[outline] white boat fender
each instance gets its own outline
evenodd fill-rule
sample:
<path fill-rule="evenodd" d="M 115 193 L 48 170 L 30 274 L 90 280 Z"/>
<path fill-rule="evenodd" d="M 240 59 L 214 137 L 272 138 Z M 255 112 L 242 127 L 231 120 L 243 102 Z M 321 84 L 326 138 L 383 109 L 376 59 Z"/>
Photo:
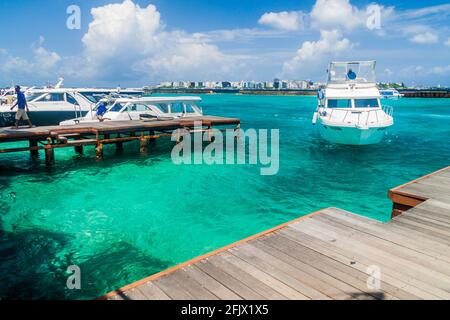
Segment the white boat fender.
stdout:
<path fill-rule="evenodd" d="M 312 124 L 315 125 L 317 121 L 318 113 L 319 112 L 315 112 L 313 115 Z"/>

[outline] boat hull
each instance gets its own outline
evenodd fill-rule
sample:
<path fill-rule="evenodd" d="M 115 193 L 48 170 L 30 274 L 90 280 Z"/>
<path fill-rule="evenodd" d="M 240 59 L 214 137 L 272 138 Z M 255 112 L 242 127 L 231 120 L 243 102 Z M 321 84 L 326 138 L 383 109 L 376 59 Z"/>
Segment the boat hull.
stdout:
<path fill-rule="evenodd" d="M 367 145 L 376 144 L 380 142 L 383 138 L 386 132 L 387 127 L 375 127 L 364 129 L 353 127 L 344 127 L 325 125 L 319 121 L 318 126 L 321 137 L 330 142 L 339 144 L 350 145 Z"/>
<path fill-rule="evenodd" d="M 70 119 L 72 119 L 76 116 L 74 111 L 29 111 L 28 115 L 33 125 L 40 126 L 55 125 L 59 125 L 60 122 Z M 9 111 L 0 112 L 0 127 L 13 126 L 15 123 L 15 111 L 7 112 Z M 83 115 L 88 112 L 82 112 Z M 20 121 L 23 123 L 23 120 Z"/>

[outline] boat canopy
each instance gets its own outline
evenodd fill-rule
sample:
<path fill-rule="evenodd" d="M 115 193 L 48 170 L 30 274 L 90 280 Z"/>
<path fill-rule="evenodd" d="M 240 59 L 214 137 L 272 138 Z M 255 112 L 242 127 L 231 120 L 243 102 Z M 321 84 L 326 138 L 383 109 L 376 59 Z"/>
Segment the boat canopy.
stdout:
<path fill-rule="evenodd" d="M 329 67 L 328 74 L 328 83 L 331 84 L 359 83 L 376 83 L 375 70 L 376 61 L 354 61 L 352 62 L 331 62 Z"/>

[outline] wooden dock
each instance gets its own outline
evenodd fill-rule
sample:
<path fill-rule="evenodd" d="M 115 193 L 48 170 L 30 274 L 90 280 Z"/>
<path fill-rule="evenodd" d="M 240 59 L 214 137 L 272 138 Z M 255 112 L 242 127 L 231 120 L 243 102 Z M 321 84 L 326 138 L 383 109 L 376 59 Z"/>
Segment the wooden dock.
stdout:
<path fill-rule="evenodd" d="M 397 202 L 400 192 L 413 199 L 421 199 L 417 202 L 408 202 L 409 209 L 403 211 L 386 224 L 335 208 L 329 208 L 308 215 L 248 238 L 146 278 L 105 295 L 99 299 L 125 300 L 208 299 L 412 299 L 450 299 L 450 166 L 435 173 L 394 189 L 389 192 Z"/>
<path fill-rule="evenodd" d="M 34 156 L 38 155 L 39 150 L 44 150 L 46 162 L 49 166 L 54 163 L 54 150 L 60 148 L 73 147 L 77 153 L 83 153 L 83 146 L 95 146 L 97 159 L 103 158 L 103 146 L 107 144 L 115 144 L 119 152 L 123 147 L 123 143 L 137 140 L 140 141 L 140 153 L 146 153 L 148 144 L 158 138 L 166 136 L 171 136 L 175 130 L 181 129 L 188 133 L 201 131 L 206 132 L 213 129 L 215 127 L 234 126 L 237 132 L 240 128 L 240 120 L 235 118 L 228 118 L 212 116 L 203 116 L 201 117 L 187 117 L 170 120 L 113 121 L 109 121 L 85 124 L 81 124 L 66 126 L 46 126 L 30 128 L 21 128 L 17 130 L 9 127 L 0 128 L 0 154 L 4 153 L 23 152 L 28 151 Z M 25 147 L 5 148 L 1 148 L 1 143 L 14 142 L 21 142 L 26 141 L 30 144 Z"/>

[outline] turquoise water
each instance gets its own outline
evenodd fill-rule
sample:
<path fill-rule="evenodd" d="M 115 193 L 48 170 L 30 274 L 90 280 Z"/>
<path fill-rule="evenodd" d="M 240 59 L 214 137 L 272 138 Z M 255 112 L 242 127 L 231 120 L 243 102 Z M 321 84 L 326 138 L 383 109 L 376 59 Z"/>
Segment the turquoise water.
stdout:
<path fill-rule="evenodd" d="M 32 161 L 27 153 L 0 156 L 0 298 L 29 298 L 90 299 L 176 264 L 297 217 L 328 206 L 335 206 L 380 220 L 388 220 L 392 204 L 387 197 L 388 189 L 447 165 L 450 152 L 450 99 L 405 99 L 387 102 L 395 107 L 395 126 L 390 130 L 383 143 L 374 146 L 356 147 L 332 145 L 321 140 L 311 122 L 315 97 L 281 97 L 222 95 L 206 95 L 201 104 L 205 113 L 242 118 L 242 128 L 280 128 L 280 172 L 274 176 L 260 176 L 259 166 L 241 165 L 173 165 L 169 154 L 174 143 L 160 139 L 147 156 L 139 156 L 137 144 L 127 144 L 123 155 L 115 156 L 113 147 L 106 149 L 104 162 L 95 162 L 92 149 L 87 149 L 85 156 L 80 158 L 71 150 L 57 150 L 57 166 L 46 170 L 41 154 L 41 161 Z M 71 264 L 81 267 L 82 289 L 73 291 L 66 289 L 67 269 Z"/>

